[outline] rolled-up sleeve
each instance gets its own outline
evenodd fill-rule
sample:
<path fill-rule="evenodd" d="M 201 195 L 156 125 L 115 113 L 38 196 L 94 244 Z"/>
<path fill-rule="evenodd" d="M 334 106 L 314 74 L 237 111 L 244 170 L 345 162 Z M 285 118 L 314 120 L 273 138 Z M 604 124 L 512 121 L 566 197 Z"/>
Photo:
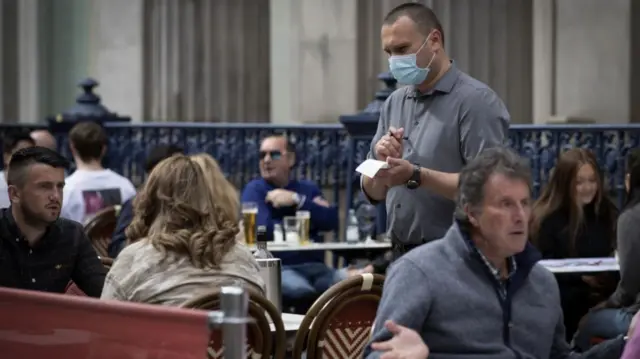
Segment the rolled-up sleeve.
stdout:
<path fill-rule="evenodd" d="M 460 149 L 461 155 L 465 162 L 470 161 L 485 149 L 494 147 L 507 145 L 508 132 L 510 123 L 510 116 L 502 100 L 498 97 L 496 93 L 489 89 L 477 89 L 470 96 L 466 97 L 462 105 L 459 125 L 460 131 Z"/>
<path fill-rule="evenodd" d="M 375 159 L 375 154 L 374 149 L 377 142 L 386 134 L 390 127 L 389 120 L 389 113 L 391 105 L 390 104 L 392 100 L 392 95 L 384 103 L 379 115 L 378 124 L 376 132 L 371 142 L 369 151 L 367 155 L 367 159 Z M 378 202 L 369 197 L 364 189 L 363 184 L 363 178 L 364 177 L 360 176 L 360 187 L 365 196 L 369 202 L 373 204 L 377 204 Z"/>

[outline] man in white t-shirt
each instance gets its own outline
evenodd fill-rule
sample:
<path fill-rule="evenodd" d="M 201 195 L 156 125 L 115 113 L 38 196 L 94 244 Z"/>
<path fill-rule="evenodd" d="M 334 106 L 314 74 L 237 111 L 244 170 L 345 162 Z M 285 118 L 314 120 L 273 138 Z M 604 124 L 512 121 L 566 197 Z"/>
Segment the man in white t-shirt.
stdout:
<path fill-rule="evenodd" d="M 35 141 L 26 133 L 17 133 L 5 137 L 2 141 L 4 170 L 0 171 L 0 208 L 7 208 L 11 205 L 8 193 L 8 188 L 6 178 L 6 169 L 7 169 L 12 155 L 16 152 L 21 149 L 35 146 Z"/>
<path fill-rule="evenodd" d="M 115 205 L 120 205 L 135 195 L 136 191 L 130 180 L 102 166 L 102 160 L 106 152 L 108 139 L 104 130 L 99 124 L 92 122 L 82 122 L 75 125 L 69 133 L 69 142 L 76 166 L 76 170 L 66 179 L 61 216 L 84 224 L 102 209 Z"/>

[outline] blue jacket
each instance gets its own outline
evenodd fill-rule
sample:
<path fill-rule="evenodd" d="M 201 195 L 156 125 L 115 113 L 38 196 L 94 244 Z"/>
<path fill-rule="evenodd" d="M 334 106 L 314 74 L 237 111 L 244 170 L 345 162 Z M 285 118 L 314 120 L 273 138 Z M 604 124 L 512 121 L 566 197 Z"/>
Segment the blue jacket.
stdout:
<path fill-rule="evenodd" d="M 315 241 L 321 240 L 320 232 L 337 230 L 339 226 L 338 209 L 334 206 L 326 207 L 316 204 L 313 200 L 318 197 L 323 197 L 320 189 L 315 183 L 305 180 L 291 180 L 283 189 L 295 192 L 305 198 L 300 208 L 296 206 L 281 208 L 275 208 L 265 201 L 268 192 L 277 188 L 261 178 L 249 182 L 244 188 L 241 195 L 241 202 L 255 202 L 258 206 L 256 224 L 266 226 L 269 233 L 273 233 L 274 224 L 281 224 L 285 216 L 295 216 L 296 211 L 301 210 L 309 211 L 311 219 L 310 228 L 310 238 Z M 324 262 L 324 253 L 316 251 L 307 251 L 303 254 L 288 252 L 278 253 L 278 257 L 282 260 L 283 265 L 288 265 L 309 262 Z"/>

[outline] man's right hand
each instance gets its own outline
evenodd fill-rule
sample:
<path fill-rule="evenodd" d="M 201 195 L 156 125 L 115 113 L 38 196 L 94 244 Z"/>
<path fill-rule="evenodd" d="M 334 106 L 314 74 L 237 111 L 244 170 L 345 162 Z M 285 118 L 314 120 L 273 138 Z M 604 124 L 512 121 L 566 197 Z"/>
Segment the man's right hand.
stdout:
<path fill-rule="evenodd" d="M 388 133 L 381 137 L 374 147 L 374 152 L 375 158 L 382 161 L 386 161 L 387 157 L 402 158 L 403 151 L 403 147 L 402 143 L 404 134 L 404 129 L 402 128 L 397 129 L 394 127 L 390 127 Z"/>

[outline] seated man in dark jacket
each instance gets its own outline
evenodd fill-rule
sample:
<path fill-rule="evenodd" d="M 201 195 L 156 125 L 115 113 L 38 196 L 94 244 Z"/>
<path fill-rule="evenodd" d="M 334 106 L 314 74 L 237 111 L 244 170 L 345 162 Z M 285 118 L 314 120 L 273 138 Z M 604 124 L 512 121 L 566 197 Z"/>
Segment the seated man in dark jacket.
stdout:
<path fill-rule="evenodd" d="M 133 218 L 133 201 L 136 197 L 133 197 L 122 204 L 115 231 L 113 233 L 111 242 L 108 248 L 108 251 L 111 258 L 116 258 L 119 253 L 126 244 L 125 230 L 130 224 Z M 159 145 L 152 149 L 146 159 L 145 170 L 147 174 L 151 172 L 155 166 L 163 160 L 175 154 L 180 154 L 185 153 L 183 149 L 174 145 Z"/>
<path fill-rule="evenodd" d="M 11 203 L 11 207 L 0 210 L 0 287 L 4 287 L 58 293 L 63 293 L 71 279 L 83 292 L 92 297 L 100 297 L 105 279 L 106 269 L 99 259 L 81 224 L 60 217 L 63 199 L 64 171 L 68 166 L 68 161 L 56 152 L 43 147 L 32 147 L 19 150 L 12 155 L 7 174 L 8 192 Z"/>

